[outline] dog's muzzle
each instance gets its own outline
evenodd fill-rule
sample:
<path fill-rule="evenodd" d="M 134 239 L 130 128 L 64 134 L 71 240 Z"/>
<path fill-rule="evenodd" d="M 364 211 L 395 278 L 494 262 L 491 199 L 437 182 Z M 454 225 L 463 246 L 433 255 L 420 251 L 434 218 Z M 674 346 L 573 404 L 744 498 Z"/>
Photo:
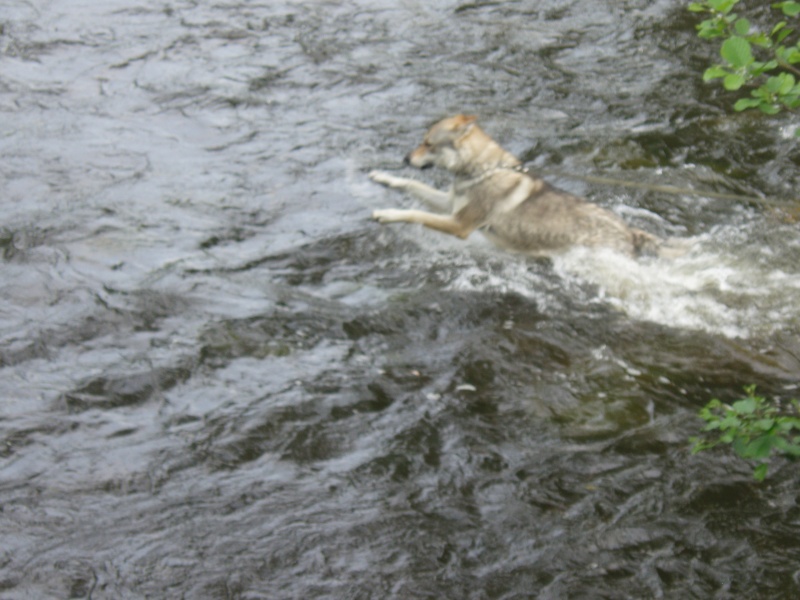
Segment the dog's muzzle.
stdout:
<path fill-rule="evenodd" d="M 408 166 L 416 166 L 411 163 L 411 157 L 413 153 L 413 150 L 412 152 L 406 155 L 403 160 L 403 163 Z M 416 168 L 418 168 L 423 170 L 425 169 L 432 168 L 434 164 L 430 163 L 426 163 L 421 166 Z"/>

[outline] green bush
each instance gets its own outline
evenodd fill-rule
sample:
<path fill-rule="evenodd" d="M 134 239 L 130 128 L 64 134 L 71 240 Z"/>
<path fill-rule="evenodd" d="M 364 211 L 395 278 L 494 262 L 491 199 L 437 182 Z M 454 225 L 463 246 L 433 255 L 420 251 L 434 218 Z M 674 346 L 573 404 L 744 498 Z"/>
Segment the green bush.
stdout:
<path fill-rule="evenodd" d="M 699 417 L 707 422 L 700 435 L 689 439 L 693 443 L 692 454 L 723 444 L 731 444 L 735 452 L 744 459 L 757 461 L 753 476 L 760 481 L 766 477 L 768 466 L 767 461 L 773 452 L 793 457 L 800 457 L 800 402 L 793 400 L 785 407 L 756 395 L 755 385 L 745 388 L 746 396 L 730 405 L 725 404 L 716 399 L 711 400 L 705 407 L 700 410 Z"/>
<path fill-rule="evenodd" d="M 740 0 L 707 0 L 689 4 L 688 11 L 707 14 L 707 18 L 697 25 L 698 37 L 708 40 L 724 38 L 720 47 L 720 55 L 724 62 L 710 66 L 703 74 L 704 81 L 721 79 L 725 89 L 731 91 L 749 89 L 749 96 L 742 97 L 733 105 L 736 111 L 757 109 L 766 114 L 773 115 L 785 110 L 794 111 L 800 108 L 800 69 L 794 66 L 800 63 L 800 41 L 796 41 L 798 36 L 787 20 L 781 20 L 771 27 L 768 33 L 753 27 L 749 20 L 732 12 Z M 781 10 L 784 17 L 795 19 L 800 13 L 800 2 L 785 1 L 773 4 L 772 8 Z M 800 137 L 800 127 L 794 133 Z"/>

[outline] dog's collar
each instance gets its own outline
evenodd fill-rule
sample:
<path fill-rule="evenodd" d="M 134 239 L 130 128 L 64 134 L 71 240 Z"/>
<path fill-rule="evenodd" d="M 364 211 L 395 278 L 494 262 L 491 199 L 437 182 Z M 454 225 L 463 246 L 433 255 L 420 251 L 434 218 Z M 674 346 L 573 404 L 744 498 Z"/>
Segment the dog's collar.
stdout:
<path fill-rule="evenodd" d="M 500 171 L 506 171 L 510 170 L 524 174 L 529 174 L 528 168 L 521 164 L 514 166 L 499 166 L 488 170 L 475 177 L 456 184 L 459 189 L 467 189 L 479 184 Z"/>

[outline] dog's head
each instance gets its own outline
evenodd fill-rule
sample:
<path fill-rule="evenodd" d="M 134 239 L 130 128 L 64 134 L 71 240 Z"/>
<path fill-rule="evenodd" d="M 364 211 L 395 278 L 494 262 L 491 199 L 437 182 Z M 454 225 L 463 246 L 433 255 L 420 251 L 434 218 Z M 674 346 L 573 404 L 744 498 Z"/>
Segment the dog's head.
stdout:
<path fill-rule="evenodd" d="M 433 166 L 437 166 L 455 172 L 463 171 L 470 157 L 465 157 L 461 151 L 464 141 L 477 126 L 475 123 L 477 116 L 457 115 L 438 122 L 428 130 L 421 145 L 406 156 L 406 162 L 411 165 L 422 169 Z"/>

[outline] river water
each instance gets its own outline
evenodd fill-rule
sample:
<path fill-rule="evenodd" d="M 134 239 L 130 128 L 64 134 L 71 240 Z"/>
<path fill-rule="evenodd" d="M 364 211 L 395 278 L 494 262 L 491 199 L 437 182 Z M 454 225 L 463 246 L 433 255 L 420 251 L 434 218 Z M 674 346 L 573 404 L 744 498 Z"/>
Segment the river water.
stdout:
<path fill-rule="evenodd" d="M 678 0 L 528 0 L 493 2 L 355 0 L 302 2 L 21 0 L 3 3 L 0 15 L 0 175 L 3 211 L 0 220 L 0 598 L 796 598 L 800 593 L 800 515 L 797 464 L 776 458 L 764 483 L 753 482 L 751 465 L 723 450 L 690 456 L 688 438 L 700 429 L 696 411 L 713 397 L 733 401 L 749 383 L 770 397 L 791 398 L 800 383 L 800 254 L 796 121 L 731 112 L 732 99 L 700 79 L 715 50 L 695 37 L 693 17 Z M 432 121 L 457 111 L 479 114 L 485 130 L 537 169 L 734 194 L 750 200 L 594 185 L 563 176 L 552 179 L 657 234 L 693 238 L 692 251 L 674 260 L 632 261 L 609 253 L 578 250 L 552 260 L 532 260 L 499 252 L 476 236 L 465 243 L 411 226 L 379 226 L 367 218 L 374 208 L 411 205 L 411 201 L 367 181 L 372 167 L 407 174 L 400 161 Z M 443 186 L 445 175 L 415 173 Z"/>

